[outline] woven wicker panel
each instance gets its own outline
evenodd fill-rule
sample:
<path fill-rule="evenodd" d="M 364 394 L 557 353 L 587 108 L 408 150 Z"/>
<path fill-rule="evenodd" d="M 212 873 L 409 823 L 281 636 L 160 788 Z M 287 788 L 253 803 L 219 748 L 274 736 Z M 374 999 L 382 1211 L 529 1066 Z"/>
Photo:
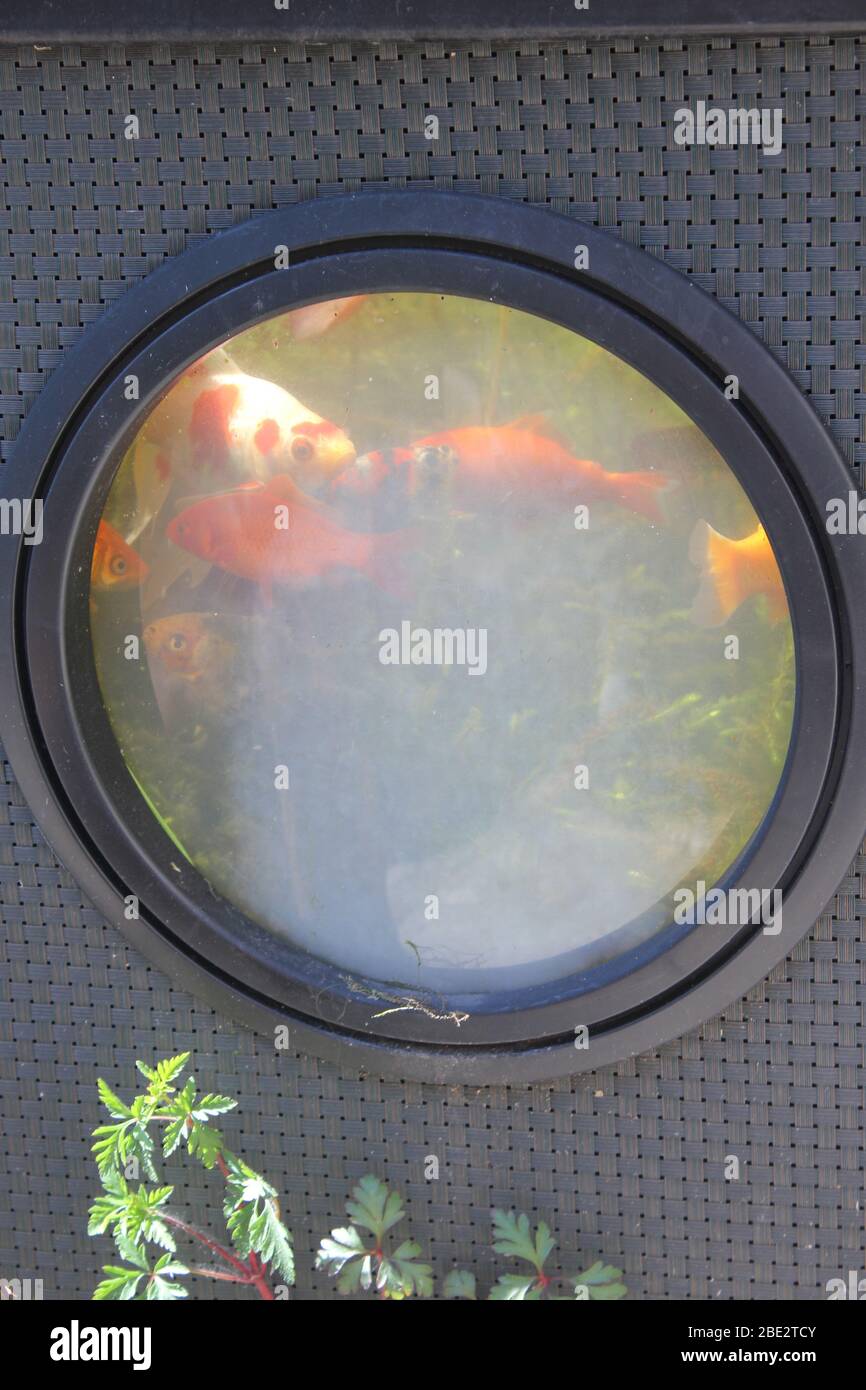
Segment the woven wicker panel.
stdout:
<path fill-rule="evenodd" d="M 362 47 L 113 48 L 0 51 L 3 157 L 0 173 L 0 382 L 3 458 L 46 377 L 102 310 L 163 260 L 210 234 L 274 206 L 370 187 L 426 184 L 529 200 L 607 227 L 691 276 L 752 326 L 815 402 L 856 472 L 866 459 L 861 322 L 864 44 L 854 38 L 797 40 L 430 45 Z M 864 1076 L 859 1034 L 866 996 L 861 857 L 827 916 L 768 980 L 699 1031 L 644 1057 L 569 1083 L 483 1090 L 382 1082 L 274 1049 L 178 991 L 97 917 L 44 842 L 6 764 L 0 800 L 0 1063 L 2 1067 L 0 1275 L 43 1278 L 46 1298 L 86 1297 L 109 1250 L 85 1239 L 85 1209 L 95 1187 L 87 1134 L 99 1118 L 94 1081 L 99 1073 L 121 1092 L 133 1084 L 133 1059 L 192 1049 L 201 1086 L 240 1096 L 240 1110 L 226 1119 L 230 1140 L 278 1186 L 300 1251 L 300 1296 L 331 1295 L 311 1266 L 317 1238 L 340 1219 L 348 1185 L 372 1167 L 407 1196 L 413 1231 L 441 1273 L 457 1262 L 490 1277 L 490 1207 L 515 1205 L 550 1221 L 569 1268 L 600 1253 L 625 1267 L 637 1298 L 822 1298 L 826 1280 L 866 1267 L 863 1212 Z M 686 94 L 725 104 L 780 103 L 784 113 L 784 155 L 775 161 L 750 148 L 675 147 L 671 116 Z M 178 1167 L 179 1199 L 201 1221 L 220 1184 L 192 1168 Z M 442 137 L 434 148 L 422 135 L 425 113 L 439 114 Z M 128 112 L 140 117 L 140 139 L 127 143 L 122 129 Z M 727 1154 L 741 1159 L 740 1181 L 724 1181 Z M 440 1158 L 439 1180 L 424 1181 L 425 1156 Z"/>

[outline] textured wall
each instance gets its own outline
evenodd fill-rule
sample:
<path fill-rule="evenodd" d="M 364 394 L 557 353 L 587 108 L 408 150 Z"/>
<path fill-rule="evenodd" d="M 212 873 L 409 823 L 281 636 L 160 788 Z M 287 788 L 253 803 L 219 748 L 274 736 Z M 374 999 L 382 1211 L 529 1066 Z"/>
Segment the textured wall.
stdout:
<path fill-rule="evenodd" d="M 538 202 L 609 228 L 691 276 L 751 325 L 809 394 L 856 470 L 866 458 L 862 341 L 864 43 L 854 38 L 798 40 L 441 45 L 305 48 L 292 46 L 0 49 L 0 387 L 3 459 L 44 379 L 102 310 L 167 256 L 266 208 L 357 189 L 423 183 Z M 348 1185 L 371 1166 L 403 1188 L 414 1232 L 443 1273 L 455 1261 L 489 1271 L 489 1207 L 512 1204 L 546 1217 L 558 1232 L 569 1265 L 601 1253 L 625 1266 L 636 1297 L 816 1299 L 829 1278 L 866 1268 L 862 1027 L 866 988 L 861 857 L 827 916 L 767 981 L 698 1032 L 643 1058 L 573 1081 L 529 1088 L 442 1088 L 365 1079 L 307 1057 L 285 1056 L 174 989 L 91 910 L 45 845 L 5 763 L 0 806 L 0 1168 L 0 1275 L 42 1276 L 47 1297 L 87 1297 L 103 1251 L 84 1237 L 86 1204 L 95 1187 L 87 1134 L 97 1119 L 95 1075 L 128 1089 L 134 1056 L 193 1050 L 201 1085 L 241 1096 L 228 1134 L 281 1190 L 300 1253 L 300 1295 L 323 1289 L 310 1270 L 317 1237 L 339 1217 Z M 780 103 L 784 113 L 784 154 L 770 161 L 751 148 L 674 147 L 671 116 L 686 95 L 724 104 Z M 217 1185 L 192 1167 L 185 1200 L 194 1211 Z M 434 148 L 423 136 L 423 116 L 438 113 L 443 136 Z M 724 1182 L 723 1157 L 740 1156 L 743 1179 Z M 424 1155 L 440 1156 L 440 1181 L 424 1182 Z M 123 140 L 123 116 L 139 115 L 141 139 Z"/>

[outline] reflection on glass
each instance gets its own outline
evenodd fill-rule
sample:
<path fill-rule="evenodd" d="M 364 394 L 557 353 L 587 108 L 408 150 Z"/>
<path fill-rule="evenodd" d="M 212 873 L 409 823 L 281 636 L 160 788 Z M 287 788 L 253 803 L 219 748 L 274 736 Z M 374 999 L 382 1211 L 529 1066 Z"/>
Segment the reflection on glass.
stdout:
<path fill-rule="evenodd" d="M 242 332 L 184 373 L 146 420 L 117 471 L 93 552 L 91 614 L 95 655 L 105 705 L 127 764 L 159 821 L 214 888 L 271 932 L 350 971 L 416 987 L 480 991 L 548 981 L 633 950 L 671 920 L 675 889 L 719 881 L 762 822 L 778 786 L 792 727 L 794 664 L 790 619 L 778 567 L 759 520 L 727 464 L 684 414 L 644 377 L 589 341 L 534 316 L 479 301 L 425 294 L 382 294 L 310 306 Z M 126 639 L 140 634 L 138 660 Z"/>

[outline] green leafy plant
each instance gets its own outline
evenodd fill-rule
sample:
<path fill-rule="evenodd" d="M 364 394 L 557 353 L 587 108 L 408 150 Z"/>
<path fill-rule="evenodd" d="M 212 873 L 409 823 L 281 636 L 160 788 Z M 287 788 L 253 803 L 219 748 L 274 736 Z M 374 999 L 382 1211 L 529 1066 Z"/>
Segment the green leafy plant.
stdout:
<path fill-rule="evenodd" d="M 623 1272 L 598 1260 L 579 1275 L 563 1277 L 550 1274 L 545 1267 L 556 1244 L 546 1223 L 541 1221 L 533 1234 L 527 1214 L 497 1210 L 493 1212 L 494 1239 L 493 1248 L 499 1253 L 521 1261 L 529 1267 L 519 1272 L 502 1274 L 487 1296 L 489 1301 L 553 1301 L 617 1300 L 626 1296 L 627 1288 L 621 1281 Z M 473 1300 L 477 1298 L 475 1276 L 468 1271 L 455 1269 L 445 1278 L 444 1291 L 446 1298 Z M 561 1294 L 554 1290 L 564 1284 L 571 1292 Z"/>
<path fill-rule="evenodd" d="M 104 1265 L 105 1278 L 92 1295 L 97 1300 L 171 1300 L 186 1297 L 185 1276 L 200 1276 L 254 1287 L 261 1298 L 273 1301 L 272 1275 L 277 1273 L 286 1284 L 294 1283 L 294 1261 L 291 1236 L 282 1221 L 276 1191 L 258 1174 L 226 1147 L 222 1133 L 211 1121 L 236 1106 L 236 1100 L 216 1094 L 197 1095 L 193 1076 L 178 1084 L 190 1053 L 159 1061 L 154 1068 L 135 1063 L 147 1084 L 144 1092 L 127 1105 L 99 1078 L 97 1090 L 113 1121 L 95 1129 L 93 1149 L 103 1189 L 91 1207 L 88 1234 L 93 1236 L 111 1232 L 125 1265 Z M 226 1183 L 223 1210 L 232 1250 L 186 1223 L 169 1206 L 174 1187 L 161 1184 L 155 1165 L 157 1146 L 165 1159 L 182 1145 L 209 1170 L 218 1170 Z M 218 1264 L 198 1266 L 177 1257 L 176 1235 L 203 1245 Z M 129 1171 L 141 1171 L 154 1186 L 130 1184 Z M 152 1258 L 147 1246 L 158 1247 Z M 161 1141 L 154 1135 L 162 1127 Z"/>
<path fill-rule="evenodd" d="M 105 1277 L 92 1294 L 96 1300 L 178 1300 L 189 1294 L 185 1279 L 196 1276 L 253 1287 L 261 1298 L 274 1301 L 274 1274 L 290 1285 L 295 1281 L 292 1237 L 283 1222 L 275 1188 L 227 1148 L 214 1119 L 237 1106 L 236 1100 L 217 1094 L 197 1095 L 194 1076 L 180 1083 L 191 1054 L 187 1053 L 149 1065 L 135 1063 L 147 1086 L 128 1105 L 99 1078 L 97 1090 L 112 1120 L 93 1131 L 93 1149 L 103 1189 L 90 1208 L 89 1235 L 111 1233 L 124 1264 L 102 1266 Z M 345 1206 L 352 1225 L 333 1229 L 320 1243 L 315 1265 L 335 1278 L 339 1294 L 371 1293 L 382 1299 L 399 1300 L 433 1295 L 433 1274 L 416 1241 L 393 1234 L 406 1215 L 401 1196 L 375 1175 L 367 1174 L 355 1185 Z M 544 1221 L 533 1232 L 526 1214 L 495 1210 L 493 1249 L 524 1264 L 525 1269 L 500 1275 L 487 1299 L 497 1301 L 620 1299 L 627 1293 L 620 1271 L 598 1260 L 581 1274 L 564 1278 L 549 1272 L 547 1265 L 556 1243 Z M 155 1158 L 168 1158 L 182 1146 L 207 1169 L 220 1172 L 225 1184 L 223 1212 L 231 1248 L 188 1224 L 170 1206 L 174 1187 L 160 1182 Z M 476 1281 L 472 1273 L 455 1268 L 444 1281 L 444 1298 L 477 1300 Z M 206 1247 L 211 1262 L 200 1266 L 177 1254 L 177 1239 Z M 136 1180 L 140 1171 L 151 1185 Z"/>
<path fill-rule="evenodd" d="M 343 1294 L 374 1291 L 382 1299 L 402 1300 L 414 1295 L 424 1297 L 432 1295 L 433 1285 L 431 1267 L 419 1261 L 421 1248 L 411 1239 L 404 1240 L 393 1248 L 393 1238 L 388 1238 L 389 1233 L 403 1218 L 405 1213 L 400 1196 L 375 1176 L 366 1174 L 354 1188 L 345 1208 L 354 1222 L 351 1226 L 335 1229 L 321 1242 L 315 1265 L 337 1278 L 337 1290 Z"/>

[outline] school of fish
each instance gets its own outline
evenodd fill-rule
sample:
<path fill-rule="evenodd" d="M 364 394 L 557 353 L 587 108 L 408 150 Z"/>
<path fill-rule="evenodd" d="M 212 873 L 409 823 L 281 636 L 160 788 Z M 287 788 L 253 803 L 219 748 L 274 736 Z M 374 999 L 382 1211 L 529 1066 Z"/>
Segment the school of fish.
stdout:
<path fill-rule="evenodd" d="M 91 592 L 95 597 L 144 585 L 150 569 L 138 546 L 149 528 L 163 524 L 166 537 L 187 557 L 256 584 L 268 604 L 275 586 L 335 582 L 353 574 L 393 595 L 405 594 L 405 559 L 415 539 L 409 523 L 414 505 L 431 499 L 456 513 L 495 516 L 511 506 L 521 518 L 536 515 L 556 499 L 568 504 L 613 504 L 658 527 L 665 523 L 665 501 L 676 481 L 659 468 L 611 471 L 593 460 L 575 456 L 542 415 L 525 416 L 503 425 L 475 425 L 437 432 L 411 442 L 358 455 L 344 426 L 320 416 L 278 384 L 242 372 L 225 349 L 219 346 L 186 371 L 148 418 L 134 449 L 133 472 L 138 509 L 135 527 L 125 536 L 104 519 L 99 523 L 91 567 Z M 698 626 L 717 627 L 752 597 L 763 596 L 769 621 L 776 624 L 788 613 L 784 587 L 771 545 L 762 525 L 744 537 L 726 536 L 702 519 L 692 531 L 687 554 L 700 573 L 690 619 Z M 150 668 L 174 700 L 228 660 L 209 616 L 190 612 L 157 618 L 145 627 L 144 640 Z M 314 339 L 363 307 L 366 296 L 360 294 L 291 311 L 285 318 L 288 331 L 295 340 Z M 159 521 L 169 499 L 174 513 L 166 525 Z M 374 502 L 379 529 L 368 523 Z"/>

